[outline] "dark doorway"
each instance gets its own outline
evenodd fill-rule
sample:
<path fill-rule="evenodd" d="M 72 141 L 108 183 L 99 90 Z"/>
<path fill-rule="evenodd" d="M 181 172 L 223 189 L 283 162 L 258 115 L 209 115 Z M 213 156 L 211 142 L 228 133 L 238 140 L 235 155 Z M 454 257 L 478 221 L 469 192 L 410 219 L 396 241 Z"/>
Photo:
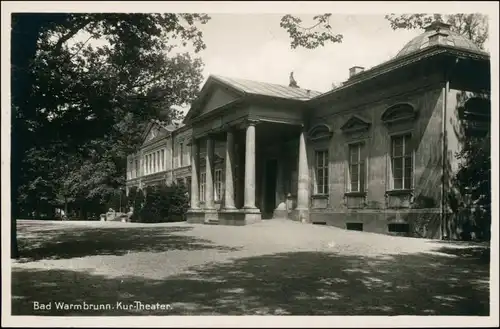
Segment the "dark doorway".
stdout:
<path fill-rule="evenodd" d="M 263 219 L 268 219 L 272 218 L 274 211 L 276 207 L 276 193 L 277 171 L 277 159 L 270 159 L 266 161 L 265 174 L 264 187 L 265 185 L 264 192 L 264 207 Z"/>

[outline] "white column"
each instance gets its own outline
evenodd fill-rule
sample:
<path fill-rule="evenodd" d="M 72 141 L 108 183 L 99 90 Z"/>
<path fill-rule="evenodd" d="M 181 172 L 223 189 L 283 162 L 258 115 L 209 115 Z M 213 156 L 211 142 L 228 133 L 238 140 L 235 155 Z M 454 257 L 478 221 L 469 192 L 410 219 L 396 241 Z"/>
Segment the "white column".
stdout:
<path fill-rule="evenodd" d="M 214 140 L 208 135 L 206 143 L 206 173 L 205 178 L 206 176 L 205 191 L 205 208 L 210 209 L 214 209 L 214 196 L 213 173 L 213 164 L 214 144 Z"/>
<path fill-rule="evenodd" d="M 244 199 L 244 208 L 249 209 L 256 209 L 255 202 L 256 183 L 255 168 L 255 128 L 256 121 L 249 121 L 246 129 L 245 152 L 245 176 Z"/>
<path fill-rule="evenodd" d="M 233 183 L 234 175 L 234 140 L 234 135 L 232 131 L 227 131 L 226 139 L 226 152 L 225 157 L 226 161 L 225 166 L 225 198 L 224 202 L 225 206 L 225 209 L 235 209 L 234 188 L 234 181 Z"/>
<path fill-rule="evenodd" d="M 306 130 L 302 129 L 299 139 L 299 152 L 298 175 L 298 180 L 297 203 L 297 209 L 309 209 L 309 173 L 307 156 L 306 141 L 305 131 Z"/>
<path fill-rule="evenodd" d="M 198 140 L 193 139 L 191 143 L 191 209 L 199 209 L 199 203 L 198 172 Z"/>

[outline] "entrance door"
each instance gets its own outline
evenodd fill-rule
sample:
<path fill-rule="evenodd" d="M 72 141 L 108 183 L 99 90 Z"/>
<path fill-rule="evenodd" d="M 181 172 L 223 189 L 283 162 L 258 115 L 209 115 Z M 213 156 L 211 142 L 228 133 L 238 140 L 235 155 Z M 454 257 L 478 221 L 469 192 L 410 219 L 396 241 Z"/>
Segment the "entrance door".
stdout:
<path fill-rule="evenodd" d="M 276 194 L 277 172 L 277 159 L 270 159 L 266 161 L 265 175 L 264 186 L 265 186 L 264 191 L 264 209 L 263 218 L 268 219 L 272 218 L 274 211 L 276 207 Z"/>

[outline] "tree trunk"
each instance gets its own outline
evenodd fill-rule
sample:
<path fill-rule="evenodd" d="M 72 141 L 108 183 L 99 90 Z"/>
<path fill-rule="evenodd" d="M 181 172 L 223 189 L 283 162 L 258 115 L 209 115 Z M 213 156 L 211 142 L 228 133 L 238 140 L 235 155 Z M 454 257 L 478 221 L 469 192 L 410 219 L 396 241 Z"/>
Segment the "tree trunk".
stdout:
<path fill-rule="evenodd" d="M 20 214 L 18 199 L 18 190 L 20 182 L 22 158 L 25 150 L 23 139 L 25 135 L 23 115 L 27 109 L 26 101 L 29 97 L 26 92 L 31 90 L 32 80 L 29 71 L 29 67 L 36 53 L 37 42 L 42 22 L 43 21 L 28 13 L 17 13 L 12 15 L 11 46 L 11 95 L 12 103 L 11 165 L 11 231 L 11 258 L 15 259 L 19 257 L 17 238 L 17 219 Z"/>

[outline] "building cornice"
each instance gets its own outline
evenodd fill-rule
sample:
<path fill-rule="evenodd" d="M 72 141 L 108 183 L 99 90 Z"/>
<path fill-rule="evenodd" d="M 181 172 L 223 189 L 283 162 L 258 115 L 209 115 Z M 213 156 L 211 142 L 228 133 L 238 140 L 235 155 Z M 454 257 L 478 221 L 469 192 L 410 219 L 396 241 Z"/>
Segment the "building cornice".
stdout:
<path fill-rule="evenodd" d="M 438 45 L 428 47 L 423 49 L 423 50 L 389 60 L 370 69 L 360 73 L 346 81 L 344 85 L 331 91 L 315 97 L 307 102 L 308 106 L 328 101 L 331 96 L 341 91 L 347 90 L 362 83 L 366 82 L 372 79 L 428 58 L 443 54 L 447 54 L 461 58 L 467 58 L 476 60 L 489 61 L 490 57 L 488 53 L 484 52 L 477 52 L 458 48 L 450 46 Z"/>

